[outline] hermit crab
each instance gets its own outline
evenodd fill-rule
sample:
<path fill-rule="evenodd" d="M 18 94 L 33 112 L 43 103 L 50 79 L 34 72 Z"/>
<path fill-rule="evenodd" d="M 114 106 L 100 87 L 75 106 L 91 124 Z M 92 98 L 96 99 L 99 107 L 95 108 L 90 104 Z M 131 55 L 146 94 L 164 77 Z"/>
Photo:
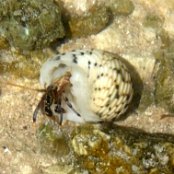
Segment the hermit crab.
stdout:
<path fill-rule="evenodd" d="M 118 118 L 124 113 L 125 113 L 132 99 L 133 93 L 133 88 L 130 73 L 129 75 L 128 69 L 122 58 L 115 54 L 103 51 L 90 49 L 88 50 L 81 49 L 77 50 L 73 50 L 69 52 L 55 55 L 55 56 L 47 60 L 43 65 L 40 71 L 40 83 L 46 90 L 34 112 L 33 116 L 33 120 L 35 123 L 39 109 L 41 109 L 44 114 L 53 119 L 61 125 L 63 119 L 78 122 L 91 122 L 110 121 Z"/>

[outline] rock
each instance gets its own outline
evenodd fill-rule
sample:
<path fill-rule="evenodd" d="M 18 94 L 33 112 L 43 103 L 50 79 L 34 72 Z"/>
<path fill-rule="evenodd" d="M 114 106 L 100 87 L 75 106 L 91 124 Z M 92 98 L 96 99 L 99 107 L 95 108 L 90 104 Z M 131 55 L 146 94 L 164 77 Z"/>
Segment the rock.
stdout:
<path fill-rule="evenodd" d="M 47 168 L 47 171 L 51 169 L 51 172 L 46 173 L 54 173 L 56 174 L 58 169 L 61 171 L 71 170 L 75 173 L 99 173 L 103 172 L 111 174 L 119 173 L 121 172 L 127 174 L 142 174 L 150 172 L 152 173 L 155 171 L 158 173 L 172 174 L 172 169 L 174 166 L 173 162 L 174 146 L 174 136 L 165 134 L 154 134 L 146 133 L 140 130 L 113 125 L 101 124 L 100 126 L 96 125 L 88 124 L 84 124 L 76 127 L 70 130 L 66 128 L 63 129 L 64 138 L 66 143 L 65 146 L 68 145 L 70 149 L 70 152 L 67 160 L 67 155 L 62 153 L 61 158 L 61 164 L 59 161 L 58 164 L 51 167 Z M 55 127 L 48 130 L 46 130 L 48 125 L 47 124 L 45 131 L 46 141 L 42 141 L 42 147 L 45 147 L 45 144 L 53 144 L 52 149 L 45 149 L 45 153 L 55 152 L 60 150 L 59 145 L 60 145 L 59 138 L 54 135 L 57 135 Z M 54 156 L 60 157 L 57 153 L 53 153 Z M 60 164 L 64 166 L 63 170 L 60 168 Z M 73 164 L 70 168 L 69 164 Z M 41 131 L 43 135 L 43 129 Z M 51 139 L 46 137 L 50 137 L 51 135 Z"/>
<path fill-rule="evenodd" d="M 115 15 L 124 15 L 126 16 L 132 13 L 134 9 L 134 5 L 132 1 L 128 0 L 111 0 L 106 2 L 110 8 L 114 16 Z"/>
<path fill-rule="evenodd" d="M 168 39 L 163 35 L 163 37 L 164 49 L 161 49 L 157 54 L 156 52 L 156 57 L 159 65 L 158 70 L 155 77 L 155 100 L 157 104 L 158 105 L 164 108 L 168 111 L 174 113 L 174 77 L 174 53 L 174 40 Z"/>
<path fill-rule="evenodd" d="M 107 8 L 106 7 L 102 7 L 96 8 L 96 7 L 90 11 L 85 15 L 83 16 L 79 16 L 71 17 L 71 20 L 70 18 L 69 23 L 70 31 L 73 37 L 78 37 L 87 36 L 93 34 L 95 34 L 99 32 L 105 28 L 108 25 L 110 17 L 110 14 Z"/>
<path fill-rule="evenodd" d="M 40 49 L 48 45 L 52 42 L 59 38 L 64 37 L 64 28 L 61 19 L 61 14 L 59 6 L 55 4 L 52 0 L 50 1 L 41 0 L 37 1 L 33 0 L 32 1 L 28 0 L 20 1 L 10 1 L 4 2 L 0 8 L 0 15 L 1 13 L 0 20 L 0 30 L 3 30 L 5 36 L 11 45 L 22 50 L 27 50 Z"/>

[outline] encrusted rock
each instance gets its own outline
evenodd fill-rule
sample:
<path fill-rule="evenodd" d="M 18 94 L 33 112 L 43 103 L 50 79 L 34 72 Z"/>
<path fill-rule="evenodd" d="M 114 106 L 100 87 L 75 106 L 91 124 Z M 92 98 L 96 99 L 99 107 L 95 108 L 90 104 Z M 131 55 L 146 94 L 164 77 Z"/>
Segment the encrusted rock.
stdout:
<path fill-rule="evenodd" d="M 2 5 L 0 8 L 0 30 L 3 30 L 3 32 L 6 37 L 11 45 L 18 48 L 22 50 L 28 50 L 39 49 L 44 47 L 48 45 L 55 40 L 64 36 L 64 28 L 61 19 L 61 14 L 59 6 L 55 4 L 52 0 L 50 1 L 41 0 L 37 1 L 33 0 L 32 1 L 28 0 L 20 1 L 10 1 L 12 0 L 5 1 L 1 0 Z"/>

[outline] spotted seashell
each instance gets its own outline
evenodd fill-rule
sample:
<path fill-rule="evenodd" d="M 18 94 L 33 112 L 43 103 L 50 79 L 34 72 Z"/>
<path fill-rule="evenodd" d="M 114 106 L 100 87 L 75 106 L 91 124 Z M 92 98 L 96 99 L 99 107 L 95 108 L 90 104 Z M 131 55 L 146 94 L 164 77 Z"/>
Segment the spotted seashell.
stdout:
<path fill-rule="evenodd" d="M 71 72 L 70 84 L 71 82 L 71 87 L 65 91 L 64 95 L 66 96 L 73 107 L 82 117 L 78 117 L 71 109 L 67 107 L 65 103 L 63 104 L 66 111 L 64 114 L 64 119 L 72 120 L 78 122 L 82 122 L 87 121 L 91 122 L 106 121 L 110 121 L 115 118 L 119 118 L 127 109 L 132 98 L 133 94 L 133 90 L 131 78 L 128 69 L 125 64 L 123 60 L 120 56 L 103 51 L 97 50 L 86 50 L 78 49 L 80 50 L 75 50 L 54 56 L 54 57 L 47 60 L 43 65 L 40 72 L 40 82 L 45 88 L 52 84 L 55 80 L 63 75 L 67 72 Z"/>

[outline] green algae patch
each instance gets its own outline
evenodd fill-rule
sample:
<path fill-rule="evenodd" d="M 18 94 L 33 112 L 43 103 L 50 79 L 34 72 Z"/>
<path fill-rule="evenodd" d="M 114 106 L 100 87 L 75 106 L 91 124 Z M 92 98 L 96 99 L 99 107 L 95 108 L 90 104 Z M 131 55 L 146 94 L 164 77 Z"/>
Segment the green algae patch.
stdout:
<path fill-rule="evenodd" d="M 169 39 L 163 32 L 162 37 L 163 44 L 163 49 L 159 50 L 155 55 L 159 66 L 155 78 L 155 100 L 157 104 L 158 105 L 164 108 L 168 111 L 174 113 L 174 102 L 173 98 L 174 90 L 174 52 L 174 40 Z"/>
<path fill-rule="evenodd" d="M 73 135 L 72 142 L 71 140 L 73 150 L 75 153 L 76 159 L 76 163 L 80 164 L 80 171 L 83 172 L 86 170 L 91 173 L 100 173 L 104 172 L 105 173 L 112 174 L 116 173 L 116 171 L 121 169 L 122 173 L 128 174 L 131 173 L 131 165 L 127 164 L 125 160 L 116 156 L 115 157 L 114 150 L 117 146 L 117 148 L 121 148 L 123 144 L 120 140 L 120 139 L 116 138 L 114 142 L 112 142 L 112 137 L 101 131 L 96 129 L 90 128 L 85 127 L 84 129 L 79 127 L 80 131 L 74 136 Z M 125 149 L 127 148 L 128 150 L 128 147 L 124 147 Z M 109 142 L 110 142 L 112 143 L 110 145 Z M 77 130 L 75 131 L 78 131 L 78 127 Z"/>
<path fill-rule="evenodd" d="M 140 101 L 138 108 L 138 111 L 143 112 L 151 105 L 155 103 L 154 92 L 154 86 L 152 87 L 146 84 L 143 85 L 143 90 Z"/>
<path fill-rule="evenodd" d="M 0 10 L 0 21 L 4 18 L 5 18 L 9 15 L 10 15 L 12 11 L 16 9 L 17 5 L 16 7 L 17 1 L 18 0 L 0 0 L 0 5 L 1 3 Z"/>
<path fill-rule="evenodd" d="M 12 63 L 5 63 L 7 62 L 0 63 L 0 70 L 1 68 L 0 72 L 2 73 L 7 72 L 12 74 L 16 77 L 20 78 L 21 77 L 25 77 L 31 79 L 35 79 L 39 77 L 39 70 L 38 72 L 39 65 L 35 64 L 33 64 L 33 61 L 29 60 L 30 61 L 25 60 L 21 63 L 20 61 L 15 61 Z"/>
<path fill-rule="evenodd" d="M 103 7 L 99 7 L 101 8 L 95 8 L 90 10 L 86 15 L 82 16 L 73 16 L 69 21 L 69 25 L 70 31 L 73 37 L 82 37 L 87 36 L 92 34 L 96 34 L 101 31 L 108 25 L 110 18 L 110 13 L 107 8 Z"/>
<path fill-rule="evenodd" d="M 41 51 L 33 51 L 28 54 L 24 55 L 19 54 L 18 52 L 14 52 L 13 54 L 10 53 L 5 55 L 4 53 L 4 56 L 2 60 L 0 60 L 0 73 L 3 74 L 7 74 L 12 75 L 16 78 L 21 78 L 25 77 L 29 79 L 37 79 L 39 78 L 40 68 L 42 64 L 48 57 L 49 56 Z M 15 57 L 15 60 L 11 60 L 7 61 L 9 59 L 8 56 L 11 57 Z"/>
<path fill-rule="evenodd" d="M 9 44 L 6 38 L 0 35 L 0 49 L 8 49 L 9 48 Z"/>
<path fill-rule="evenodd" d="M 132 1 L 128 0 L 112 0 L 108 2 L 108 6 L 111 10 L 114 16 L 115 15 L 122 15 L 126 16 L 131 14 L 134 10 L 134 3 L 133 5 Z"/>
<path fill-rule="evenodd" d="M 88 129 L 88 134 L 86 128 L 77 128 L 76 133 L 71 140 L 73 149 L 75 153 L 76 163 L 80 165 L 80 171 L 83 172 L 86 170 L 90 173 L 99 173 L 118 174 L 122 173 L 131 174 L 135 173 L 139 174 L 152 173 L 155 171 L 160 174 L 162 172 L 168 174 L 172 174 L 172 169 L 173 165 L 171 161 L 173 156 L 174 145 L 172 141 L 173 137 L 171 136 L 169 139 L 168 135 L 148 134 L 135 130 L 116 126 L 110 129 L 100 130 L 93 128 Z M 84 154 L 84 147 L 86 151 Z M 171 148 L 169 151 L 169 147 Z"/>
<path fill-rule="evenodd" d="M 146 16 L 143 24 L 144 24 L 145 27 L 150 27 L 155 29 L 160 28 L 161 28 L 164 21 L 158 16 L 153 14 L 150 14 Z"/>
<path fill-rule="evenodd" d="M 158 174 L 162 173 L 167 174 L 172 174 L 174 166 L 174 136 L 170 135 L 162 134 L 149 134 L 139 130 L 135 129 L 122 127 L 114 125 L 100 125 L 84 124 L 80 126 L 74 127 L 63 127 L 63 130 L 50 124 L 51 125 L 43 125 L 38 131 L 38 137 L 39 141 L 41 140 L 41 145 L 44 153 L 49 153 L 62 159 L 61 164 L 67 166 L 71 165 L 70 169 L 74 172 L 81 173 L 87 172 L 88 173 L 96 173 L 119 174 Z M 65 153 L 59 154 L 65 148 L 69 149 Z M 60 160 L 57 165 L 60 166 Z M 56 168 L 54 163 L 54 167 L 52 169 Z M 67 158 L 67 153 L 68 155 L 68 161 Z"/>
<path fill-rule="evenodd" d="M 61 130 L 59 129 L 54 129 L 52 125 L 49 123 L 45 125 L 44 124 L 40 126 L 38 130 L 37 131 L 37 136 L 41 145 L 41 152 L 44 153 L 49 153 L 57 157 L 57 158 L 60 157 L 60 158 L 64 156 L 64 157 L 69 154 L 69 148 L 65 134 L 62 134 Z"/>
<path fill-rule="evenodd" d="M 1 0 L 2 6 L 1 4 L 0 11 L 1 16 L 0 21 L 0 30 L 2 30 L 4 35 L 7 39 L 11 45 L 21 50 L 29 50 L 40 49 L 47 46 L 52 42 L 59 38 L 64 37 L 64 28 L 61 19 L 61 14 L 60 7 L 51 0 L 49 1 L 41 0 L 35 1 L 37 0 L 12 1 L 5 1 Z"/>

